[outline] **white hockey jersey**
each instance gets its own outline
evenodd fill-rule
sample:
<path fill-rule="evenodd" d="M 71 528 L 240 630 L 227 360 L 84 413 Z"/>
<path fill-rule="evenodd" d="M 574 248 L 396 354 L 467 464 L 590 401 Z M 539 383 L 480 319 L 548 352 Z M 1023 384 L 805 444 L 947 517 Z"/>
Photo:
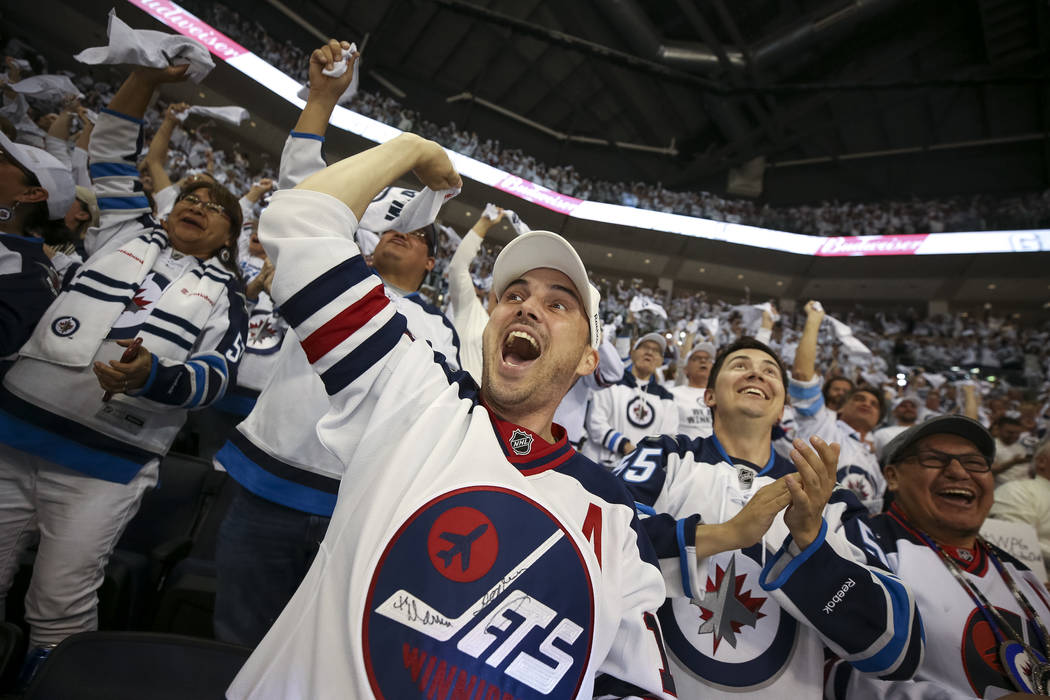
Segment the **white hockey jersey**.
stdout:
<path fill-rule="evenodd" d="M 823 676 L 825 645 L 868 675 L 909 678 L 922 660 L 922 625 L 909 590 L 874 557 L 844 535 L 843 523 L 866 512 L 850 491 L 837 488 L 825 510 L 820 537 L 802 552 L 794 542 L 780 512 L 760 543 L 743 550 L 727 551 L 699 560 L 694 552 L 697 522 L 724 523 L 739 513 L 758 489 L 795 470 L 794 465 L 773 452 L 764 466 L 729 457 L 716 437 L 690 440 L 681 435 L 645 439 L 618 467 L 617 474 L 650 516 L 643 521 L 663 566 L 669 597 L 659 616 L 681 698 L 790 698 L 819 697 Z"/>
<path fill-rule="evenodd" d="M 863 440 L 855 430 L 837 418 L 836 414 L 826 407 L 821 389 L 822 378 L 816 374 L 811 380 L 804 382 L 790 379 L 788 391 L 796 417 L 795 437 L 806 440 L 815 435 L 829 443 L 836 442 L 841 445 L 837 480 L 844 487 L 854 492 L 872 515 L 882 511 L 886 482 L 876 456 L 871 445 Z"/>
<path fill-rule="evenodd" d="M 676 433 L 678 429 L 678 411 L 672 395 L 659 384 L 655 375 L 643 386 L 639 386 L 638 381 L 628 368 L 619 383 L 593 393 L 586 423 L 587 439 L 583 448 L 584 455 L 605 466 L 612 467 L 621 459 L 620 449 L 625 440 L 635 445 L 644 437 Z"/>
<path fill-rule="evenodd" d="M 1012 683 L 1003 673 L 997 651 L 998 645 L 991 628 L 977 607 L 937 554 L 925 544 L 896 505 L 891 505 L 887 513 L 872 518 L 866 524 L 863 518 L 847 525 L 847 530 L 870 541 L 885 554 L 888 565 L 913 592 L 924 622 L 927 644 L 925 657 L 913 680 L 882 681 L 853 674 L 848 664 L 836 664 L 827 678 L 826 698 L 943 700 L 969 698 L 995 698 L 1012 691 Z M 1034 608 L 1045 626 L 1050 627 L 1050 593 L 1023 564 L 995 546 L 979 547 L 975 551 L 944 548 L 955 559 L 967 579 L 978 588 L 1017 632 L 1036 649 L 1041 649 L 1038 631 L 1030 624 L 989 556 L 989 550 L 996 557 Z"/>
<path fill-rule="evenodd" d="M 479 401 L 477 387 L 465 372 L 452 372 L 427 343 L 408 338 L 405 319 L 385 297 L 381 280 L 369 272 L 350 237 L 357 223 L 347 206 L 326 195 L 296 189 L 277 193 L 261 222 L 262 237 L 278 269 L 272 291 L 331 398 L 332 409 L 317 428 L 322 441 L 346 465 L 332 522 L 303 583 L 228 690 L 228 698 L 388 698 L 461 697 L 570 698 L 647 693 L 660 698 L 674 698 L 673 681 L 666 668 L 655 611 L 664 597 L 661 575 L 628 495 L 615 478 L 573 451 L 559 428 L 553 446 L 527 430 L 498 421 Z"/>

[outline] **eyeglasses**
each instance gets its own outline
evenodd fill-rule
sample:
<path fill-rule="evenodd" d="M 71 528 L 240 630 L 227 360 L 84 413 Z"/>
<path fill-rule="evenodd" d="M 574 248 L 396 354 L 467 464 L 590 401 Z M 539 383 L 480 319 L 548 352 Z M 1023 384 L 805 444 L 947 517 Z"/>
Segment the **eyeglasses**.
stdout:
<path fill-rule="evenodd" d="M 188 194 L 180 200 L 188 203 L 191 205 L 200 205 L 208 212 L 220 215 L 224 217 L 228 220 L 232 221 L 231 217 L 221 205 L 217 203 L 203 200 L 194 194 Z"/>
<path fill-rule="evenodd" d="M 959 462 L 966 471 L 974 473 L 985 473 L 991 470 L 991 466 L 983 456 L 975 454 L 965 454 L 959 455 L 946 453 L 935 450 L 924 450 L 906 457 L 900 461 L 917 461 L 923 468 L 938 469 L 943 470 L 954 460 Z"/>

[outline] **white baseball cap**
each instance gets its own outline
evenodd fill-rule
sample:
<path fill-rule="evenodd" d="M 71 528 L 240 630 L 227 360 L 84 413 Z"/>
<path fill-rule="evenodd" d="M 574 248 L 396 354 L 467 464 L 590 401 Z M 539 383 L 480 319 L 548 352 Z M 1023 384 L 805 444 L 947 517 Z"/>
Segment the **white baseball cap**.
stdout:
<path fill-rule="evenodd" d="M 19 166 L 33 174 L 48 194 L 47 200 L 48 218 L 53 220 L 63 218 L 75 200 L 75 184 L 70 170 L 51 154 L 39 148 L 13 142 L 0 132 L 0 146 Z"/>
<path fill-rule="evenodd" d="M 653 332 L 639 337 L 634 344 L 632 348 L 632 352 L 638 348 L 643 343 L 649 341 L 657 343 L 660 347 L 661 356 L 666 351 L 667 347 L 667 342 L 665 336 L 659 333 Z"/>
<path fill-rule="evenodd" d="M 713 361 L 716 355 L 716 350 L 714 345 L 709 342 L 702 342 L 693 346 L 687 358 L 687 362 L 696 352 L 706 352 L 711 360 Z"/>
<path fill-rule="evenodd" d="M 492 279 L 492 289 L 499 298 L 509 285 L 531 269 L 548 268 L 564 273 L 572 282 L 583 304 L 585 315 L 588 319 L 590 344 L 596 350 L 601 343 L 602 327 L 599 315 L 600 293 L 590 282 L 584 264 L 572 246 L 560 235 L 547 231 L 531 231 L 517 237 L 504 247 L 494 263 Z"/>

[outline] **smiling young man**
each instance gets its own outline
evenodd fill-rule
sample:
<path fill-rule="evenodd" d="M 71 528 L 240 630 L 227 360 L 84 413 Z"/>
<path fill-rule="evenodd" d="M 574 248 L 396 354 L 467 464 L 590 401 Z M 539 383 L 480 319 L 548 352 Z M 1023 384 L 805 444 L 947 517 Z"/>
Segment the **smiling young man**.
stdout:
<path fill-rule="evenodd" d="M 1003 646 L 1018 642 L 1047 657 L 1045 630 L 1050 624 L 1050 594 L 1022 563 L 982 539 L 978 533 L 993 503 L 995 442 L 986 430 L 977 422 L 958 415 L 931 418 L 896 437 L 886 448 L 886 478 L 895 500 L 886 513 L 870 519 L 870 529 L 860 521 L 846 525 L 852 533 L 874 539 L 886 553 L 888 566 L 912 589 L 924 621 L 928 652 L 913 680 L 889 682 L 860 677 L 839 665 L 828 675 L 827 696 L 838 698 L 998 698 L 1017 689 L 1005 665 L 1014 656 Z"/>
<path fill-rule="evenodd" d="M 819 329 L 825 313 L 816 302 L 810 301 L 805 305 L 806 321 L 796 354 L 788 390 L 796 418 L 795 437 L 806 439 L 816 435 L 827 441 L 838 442 L 841 446 L 837 479 L 841 484 L 855 493 L 872 514 L 882 511 L 885 482 L 869 435 L 882 419 L 882 401 L 874 388 L 863 386 L 854 387 L 845 397 L 837 413 L 826 404 L 821 388 L 821 376 L 814 370 Z"/>
<path fill-rule="evenodd" d="M 588 436 L 583 453 L 603 466 L 611 467 L 633 450 L 636 443 L 643 437 L 677 433 L 678 429 L 678 411 L 671 393 L 658 382 L 655 373 L 662 363 L 667 341 L 661 333 L 647 333 L 635 342 L 630 356 L 631 364 L 624 372 L 622 379 L 616 384 L 598 391 L 592 395 L 586 423 Z"/>
<path fill-rule="evenodd" d="M 666 668 L 655 610 L 663 598 L 663 581 L 653 553 L 639 526 L 630 497 L 612 476 L 575 452 L 551 416 L 575 379 L 595 370 L 600 331 L 597 294 L 573 248 L 555 233 L 531 232 L 514 239 L 495 261 L 493 287 L 498 300 L 483 334 L 483 381 L 480 389 L 465 372 L 452 372 L 428 344 L 406 334 L 406 320 L 384 294 L 382 281 L 368 270 L 352 237 L 360 217 L 377 192 L 410 169 L 435 192 L 461 185 L 442 147 L 407 134 L 334 165 L 275 196 L 260 223 L 262 239 L 278 270 L 271 288 L 330 397 L 332 408 L 317 426 L 320 439 L 346 465 L 332 521 L 305 580 L 227 692 L 229 698 L 457 697 L 574 698 L 675 695 L 673 681 Z"/>
<path fill-rule="evenodd" d="M 754 338 L 743 338 L 720 351 L 712 368 L 705 400 L 713 414 L 713 436 L 692 440 L 682 435 L 643 439 L 616 471 L 649 517 L 643 521 L 664 567 L 669 596 L 659 615 L 682 698 L 818 697 L 822 683 L 825 645 L 867 674 L 908 678 L 922 656 L 921 625 L 907 590 L 883 569 L 878 558 L 844 536 L 841 524 L 864 510 L 850 491 L 835 487 L 837 448 L 818 439 L 794 441 L 793 464 L 773 451 L 770 436 L 784 409 L 786 370 L 770 348 Z"/>

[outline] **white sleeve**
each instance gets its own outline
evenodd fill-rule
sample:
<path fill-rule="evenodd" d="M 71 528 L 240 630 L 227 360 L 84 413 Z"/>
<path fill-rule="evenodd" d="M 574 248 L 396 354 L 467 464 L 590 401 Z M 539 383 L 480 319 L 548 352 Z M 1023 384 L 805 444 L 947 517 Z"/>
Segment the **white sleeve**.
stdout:
<path fill-rule="evenodd" d="M 459 327 L 469 306 L 480 303 L 477 299 L 469 270 L 471 262 L 479 252 L 483 239 L 471 229 L 463 238 L 449 262 L 447 269 L 449 284 L 449 293 L 454 313 L 453 321 Z"/>
<path fill-rule="evenodd" d="M 322 152 L 324 138 L 320 136 L 298 132 L 291 132 L 286 140 L 283 148 L 279 167 L 278 184 L 278 189 L 289 189 L 293 188 L 309 176 L 327 167 Z"/>
<path fill-rule="evenodd" d="M 333 453 L 341 453 L 331 445 L 343 431 L 360 431 L 385 421 L 411 422 L 450 387 L 450 380 L 436 360 L 429 344 L 423 340 L 412 341 L 407 334 L 406 320 L 386 296 L 382 280 L 366 265 L 351 237 L 359 222 L 347 206 L 331 196 L 306 190 L 293 189 L 277 191 L 260 220 L 260 237 L 276 269 L 270 296 L 297 335 L 315 372 L 320 376 L 333 406 L 318 428 L 319 435 Z M 283 258 L 294 264 L 280 264 Z"/>
<path fill-rule="evenodd" d="M 594 392 L 591 397 L 591 403 L 587 418 L 587 427 L 588 440 L 603 449 L 610 451 L 615 455 L 619 455 L 619 448 L 627 438 L 612 427 L 611 415 L 614 409 L 615 397 L 612 387 Z"/>
<path fill-rule="evenodd" d="M 71 167 L 74 178 L 75 185 L 84 187 L 91 188 L 92 184 L 88 166 L 88 152 L 79 147 L 74 147 L 71 158 Z"/>

